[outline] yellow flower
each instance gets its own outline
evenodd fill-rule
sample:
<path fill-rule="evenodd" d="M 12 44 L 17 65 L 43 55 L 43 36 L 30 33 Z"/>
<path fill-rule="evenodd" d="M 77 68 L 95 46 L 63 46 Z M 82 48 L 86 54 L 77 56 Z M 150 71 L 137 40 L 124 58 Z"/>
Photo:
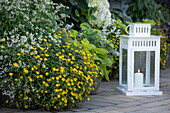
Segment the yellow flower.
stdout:
<path fill-rule="evenodd" d="M 16 67 L 19 65 L 16 63 L 12 64 Z"/>
<path fill-rule="evenodd" d="M 17 53 L 17 56 L 20 56 L 20 53 Z"/>
<path fill-rule="evenodd" d="M 43 65 L 43 68 L 47 67 L 45 66 L 47 65 Z"/>
<path fill-rule="evenodd" d="M 77 78 L 74 78 L 75 83 L 77 80 Z"/>
<path fill-rule="evenodd" d="M 72 56 L 72 60 L 75 60 L 75 58 L 76 57 Z"/>
<path fill-rule="evenodd" d="M 56 107 L 58 106 L 54 106 L 54 109 L 58 108 Z"/>
<path fill-rule="evenodd" d="M 56 96 L 59 98 L 62 96 L 58 95 Z"/>
<path fill-rule="evenodd" d="M 45 86 L 48 87 L 49 86 L 46 82 Z"/>
<path fill-rule="evenodd" d="M 6 104 L 7 103 L 10 101 L 6 100 Z"/>
<path fill-rule="evenodd" d="M 40 90 L 36 90 L 36 93 L 40 92 L 38 91 Z"/>
<path fill-rule="evenodd" d="M 67 99 L 66 100 L 65 98 L 64 103 L 67 103 Z"/>
<path fill-rule="evenodd" d="M 65 69 L 63 68 L 65 67 L 60 67 L 60 72 L 63 73 Z"/>
<path fill-rule="evenodd" d="M 25 105 L 25 108 L 28 108 L 28 105 Z"/>
<path fill-rule="evenodd" d="M 2 49 L 6 47 L 5 46 L 1 46 Z"/>
<path fill-rule="evenodd" d="M 56 77 L 52 77 L 52 80 L 56 79 L 54 78 Z"/>
<path fill-rule="evenodd" d="M 36 78 L 39 78 L 41 76 L 37 75 Z"/>
<path fill-rule="evenodd" d="M 53 90 L 56 92 L 59 92 L 59 90 L 57 89 Z"/>
<path fill-rule="evenodd" d="M 37 55 L 37 58 L 40 58 L 40 55 Z"/>
<path fill-rule="evenodd" d="M 37 72 L 36 70 L 36 74 L 39 74 L 38 70 Z"/>
<path fill-rule="evenodd" d="M 18 63 L 21 63 L 21 60 L 19 60 Z"/>
<path fill-rule="evenodd" d="M 88 101 L 90 101 L 90 98 L 87 98 Z"/>
<path fill-rule="evenodd" d="M 15 81 L 17 81 L 17 78 L 15 78 Z"/>
<path fill-rule="evenodd" d="M 44 58 L 44 61 L 47 61 L 47 58 Z"/>
<path fill-rule="evenodd" d="M 31 70 L 33 71 L 34 69 L 32 66 Z"/>
<path fill-rule="evenodd" d="M 25 67 L 23 71 L 26 73 L 30 72 L 28 71 Z"/>
<path fill-rule="evenodd" d="M 68 83 L 66 84 L 69 86 L 72 84 Z"/>
<path fill-rule="evenodd" d="M 60 86 L 60 84 L 56 84 L 56 87 Z"/>
<path fill-rule="evenodd" d="M 43 78 L 43 75 L 40 75 L 40 78 Z"/>
<path fill-rule="evenodd" d="M 64 77 L 63 79 L 62 77 L 62 81 L 65 81 Z"/>
<path fill-rule="evenodd" d="M 33 55 L 33 52 L 30 52 L 30 55 Z"/>
<path fill-rule="evenodd" d="M 45 91 L 41 90 L 41 94 L 42 93 Z"/>
<path fill-rule="evenodd" d="M 39 48 L 43 51 L 44 51 L 44 48 L 42 47 Z"/>
<path fill-rule="evenodd" d="M 44 39 L 45 42 L 47 42 L 47 39 Z"/>
<path fill-rule="evenodd" d="M 46 71 L 45 75 L 49 75 L 48 71 L 47 73 Z"/>
<path fill-rule="evenodd" d="M 44 58 L 40 58 L 41 62 L 43 59 Z"/>
<path fill-rule="evenodd" d="M 27 100 L 28 98 L 28 96 L 24 97 L 24 100 Z"/>
<path fill-rule="evenodd" d="M 29 78 L 29 81 L 32 82 L 33 81 L 32 78 Z"/>
<path fill-rule="evenodd" d="M 48 51 L 46 50 L 43 52 L 46 53 Z"/>
<path fill-rule="evenodd" d="M 24 53 L 24 50 L 22 50 L 21 53 Z"/>
<path fill-rule="evenodd" d="M 46 84 L 46 82 L 44 81 L 41 83 Z"/>
<path fill-rule="evenodd" d="M 57 36 L 53 35 L 53 37 L 57 39 Z"/>
<path fill-rule="evenodd" d="M 27 36 L 29 33 L 30 32 L 26 32 Z"/>
<path fill-rule="evenodd" d="M 44 55 L 47 57 L 49 57 L 49 55 L 47 54 Z"/>
<path fill-rule="evenodd" d="M 46 93 L 48 93 L 47 89 L 45 92 Z"/>
<path fill-rule="evenodd" d="M 59 80 L 59 77 L 56 77 L 56 80 Z"/>
<path fill-rule="evenodd" d="M 23 76 L 20 76 L 20 79 L 23 79 Z"/>
<path fill-rule="evenodd" d="M 1 39 L 4 41 L 7 39 L 3 38 Z"/>
<path fill-rule="evenodd" d="M 31 91 L 27 90 L 26 93 L 29 93 Z"/>
<path fill-rule="evenodd" d="M 14 75 L 12 74 L 14 73 L 9 73 L 10 76 Z"/>

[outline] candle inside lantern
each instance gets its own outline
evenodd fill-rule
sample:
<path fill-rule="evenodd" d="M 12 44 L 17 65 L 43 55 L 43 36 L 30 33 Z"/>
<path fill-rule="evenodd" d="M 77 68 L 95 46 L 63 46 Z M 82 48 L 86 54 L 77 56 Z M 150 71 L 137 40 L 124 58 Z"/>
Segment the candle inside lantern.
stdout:
<path fill-rule="evenodd" d="M 139 68 L 137 73 L 135 73 L 134 80 L 134 86 L 137 87 L 143 87 L 143 73 L 140 73 L 140 69 Z"/>

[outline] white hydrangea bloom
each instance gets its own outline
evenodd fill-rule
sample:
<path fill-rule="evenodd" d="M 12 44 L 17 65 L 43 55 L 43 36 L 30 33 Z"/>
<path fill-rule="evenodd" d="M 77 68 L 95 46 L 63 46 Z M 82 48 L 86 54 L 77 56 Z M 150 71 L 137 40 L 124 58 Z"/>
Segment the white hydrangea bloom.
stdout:
<path fill-rule="evenodd" d="M 88 20 L 90 24 L 94 26 L 95 25 L 99 26 L 97 27 L 101 27 L 101 26 L 106 24 L 107 23 L 109 25 L 111 25 L 111 13 L 109 9 L 110 5 L 108 1 L 109 0 L 88 0 L 88 7 L 97 7 L 97 10 L 95 12 L 91 12 L 93 13 L 91 14 L 97 18 L 97 20 Z"/>

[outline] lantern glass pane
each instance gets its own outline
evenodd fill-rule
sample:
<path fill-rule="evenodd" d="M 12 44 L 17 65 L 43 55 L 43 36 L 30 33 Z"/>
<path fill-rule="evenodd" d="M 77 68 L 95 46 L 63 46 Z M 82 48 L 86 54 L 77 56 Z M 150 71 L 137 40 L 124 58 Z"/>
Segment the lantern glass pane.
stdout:
<path fill-rule="evenodd" d="M 122 49 L 122 84 L 127 84 L 127 49 Z"/>
<path fill-rule="evenodd" d="M 135 51 L 134 54 L 134 74 L 135 72 L 134 77 L 134 87 L 153 87 L 155 86 L 154 82 L 155 84 L 155 51 Z M 135 74 L 137 73 L 142 73 L 140 74 Z M 140 72 L 137 71 L 140 70 Z M 137 76 L 138 75 L 140 76 Z"/>

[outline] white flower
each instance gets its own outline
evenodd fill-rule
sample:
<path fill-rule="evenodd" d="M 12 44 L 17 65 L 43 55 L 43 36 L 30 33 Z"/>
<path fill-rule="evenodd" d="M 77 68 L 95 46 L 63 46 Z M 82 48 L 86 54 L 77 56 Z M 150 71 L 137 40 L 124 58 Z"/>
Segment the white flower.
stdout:
<path fill-rule="evenodd" d="M 91 14 L 97 18 L 97 20 L 92 20 L 90 19 L 88 20 L 90 24 L 94 26 L 95 25 L 99 26 L 97 27 L 101 27 L 101 26 L 106 24 L 110 25 L 112 24 L 111 21 L 111 13 L 109 9 L 110 6 L 108 0 L 99 0 L 101 1 L 97 0 L 88 0 L 88 6 L 91 7 L 97 7 L 97 10 L 95 12 L 91 12 L 93 13 Z"/>

